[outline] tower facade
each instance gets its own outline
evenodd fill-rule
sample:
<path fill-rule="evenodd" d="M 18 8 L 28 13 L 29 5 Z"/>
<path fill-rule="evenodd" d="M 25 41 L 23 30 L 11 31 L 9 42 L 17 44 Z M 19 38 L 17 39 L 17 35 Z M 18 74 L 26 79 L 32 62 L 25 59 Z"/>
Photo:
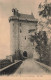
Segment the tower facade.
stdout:
<path fill-rule="evenodd" d="M 9 19 L 10 25 L 10 33 L 11 37 L 10 35 L 11 43 L 11 54 L 17 53 L 16 54 L 18 55 L 17 51 L 20 50 L 22 55 L 29 57 L 32 57 L 33 56 L 33 52 L 34 48 L 33 49 L 34 46 L 32 42 L 31 43 L 29 39 L 30 35 L 34 35 L 36 31 L 37 27 L 37 21 L 34 17 L 33 14 L 27 15 L 29 14 L 24 14 L 17 12 L 19 11 L 15 9 L 11 10 L 13 11 L 13 17 L 12 15 Z"/>

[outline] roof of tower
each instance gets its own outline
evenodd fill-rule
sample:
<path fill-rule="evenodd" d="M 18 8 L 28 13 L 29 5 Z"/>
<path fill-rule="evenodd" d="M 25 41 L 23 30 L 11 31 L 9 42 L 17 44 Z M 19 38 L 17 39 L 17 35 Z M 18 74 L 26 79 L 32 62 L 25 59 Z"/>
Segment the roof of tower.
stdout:
<path fill-rule="evenodd" d="M 11 20 L 19 20 L 17 19 L 24 21 L 28 20 L 26 21 L 33 21 L 31 22 L 37 21 L 34 16 L 32 12 L 32 14 L 23 14 L 18 12 L 18 10 L 14 9 L 12 10 L 13 14 L 14 15 L 9 18 L 9 22 Z"/>
<path fill-rule="evenodd" d="M 23 20 L 32 21 L 36 21 L 36 19 L 35 19 L 33 14 L 23 14 L 19 13 L 19 20 Z"/>
<path fill-rule="evenodd" d="M 19 19 L 26 20 L 34 20 L 35 19 L 33 15 L 24 14 L 20 14 Z"/>

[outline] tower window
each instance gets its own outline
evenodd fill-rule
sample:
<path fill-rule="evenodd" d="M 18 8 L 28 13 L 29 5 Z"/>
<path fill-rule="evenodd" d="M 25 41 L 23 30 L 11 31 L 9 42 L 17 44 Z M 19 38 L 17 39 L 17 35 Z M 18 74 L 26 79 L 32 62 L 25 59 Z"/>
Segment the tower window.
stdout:
<path fill-rule="evenodd" d="M 19 25 L 21 26 L 21 22 Z"/>
<path fill-rule="evenodd" d="M 26 41 L 26 37 L 25 35 L 25 39 Z"/>
<path fill-rule="evenodd" d="M 21 28 L 20 30 L 20 34 L 22 32 Z"/>

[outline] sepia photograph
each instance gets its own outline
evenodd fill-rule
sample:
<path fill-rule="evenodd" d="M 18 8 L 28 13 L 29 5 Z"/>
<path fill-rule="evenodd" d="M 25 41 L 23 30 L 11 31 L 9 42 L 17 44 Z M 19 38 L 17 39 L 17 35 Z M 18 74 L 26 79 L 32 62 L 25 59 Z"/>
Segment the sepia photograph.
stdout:
<path fill-rule="evenodd" d="M 0 76 L 16 76 L 20 75 L 18 76 L 25 75 L 51 75 L 51 0 L 0 0 Z"/>

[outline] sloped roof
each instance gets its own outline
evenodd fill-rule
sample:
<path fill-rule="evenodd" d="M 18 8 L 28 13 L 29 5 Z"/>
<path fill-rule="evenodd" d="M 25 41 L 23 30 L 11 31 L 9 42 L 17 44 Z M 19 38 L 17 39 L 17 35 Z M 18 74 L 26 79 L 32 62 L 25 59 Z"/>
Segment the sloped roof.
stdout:
<path fill-rule="evenodd" d="M 25 14 L 20 14 L 19 19 L 24 20 L 28 20 L 32 21 L 36 19 L 34 17 L 32 13 L 31 15 Z"/>
<path fill-rule="evenodd" d="M 32 14 L 28 14 L 16 13 L 15 15 L 10 17 L 9 20 L 9 21 L 12 20 L 17 20 L 17 19 L 25 21 L 25 20 L 35 22 L 33 21 L 37 21 L 34 17 L 33 12 Z"/>

